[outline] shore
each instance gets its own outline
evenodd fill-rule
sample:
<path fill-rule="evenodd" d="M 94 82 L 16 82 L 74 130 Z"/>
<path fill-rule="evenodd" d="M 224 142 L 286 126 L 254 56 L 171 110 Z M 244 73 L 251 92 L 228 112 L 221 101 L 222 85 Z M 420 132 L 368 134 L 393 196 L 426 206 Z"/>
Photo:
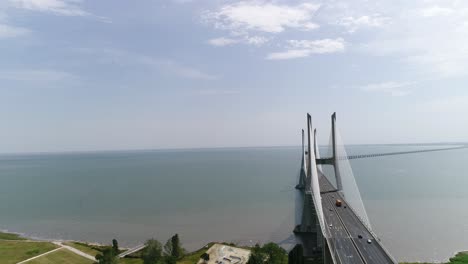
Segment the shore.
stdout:
<path fill-rule="evenodd" d="M 53 263 L 60 263 L 64 260 L 71 264 L 90 264 L 95 262 L 95 256 L 100 253 L 105 249 L 112 245 L 92 242 L 69 240 L 64 240 L 42 239 L 26 237 L 19 233 L 13 233 L 0 231 L 0 249 L 3 253 L 0 257 L 0 263 L 11 264 L 17 264 L 28 263 L 32 264 Z M 468 264 L 468 251 L 463 251 L 455 254 L 455 256 L 450 258 L 448 262 L 402 262 L 399 264 Z M 183 258 L 176 262 L 178 264 L 190 264 L 197 263 L 200 257 L 213 243 L 209 243 L 200 249 L 186 254 Z M 138 252 L 135 252 L 119 260 L 121 264 L 142 264 L 143 262 Z M 129 248 L 119 248 L 120 253 L 127 251 Z"/>

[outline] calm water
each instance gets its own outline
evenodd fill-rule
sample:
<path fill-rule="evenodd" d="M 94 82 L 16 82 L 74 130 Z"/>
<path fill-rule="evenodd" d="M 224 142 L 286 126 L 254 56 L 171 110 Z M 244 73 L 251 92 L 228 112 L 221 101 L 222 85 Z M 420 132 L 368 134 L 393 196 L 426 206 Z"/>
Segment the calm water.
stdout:
<path fill-rule="evenodd" d="M 175 232 L 179 233 L 186 247 L 193 250 L 209 241 L 229 241 L 247 243 L 283 240 L 290 235 L 294 220 L 294 186 L 299 167 L 300 148 L 282 148 L 196 150 L 37 155 L 0 155 L 0 228 L 42 238 L 57 238 L 104 242 L 117 238 L 122 245 L 132 246 L 152 237 L 164 241 Z M 422 260 L 427 261 L 448 259 L 455 251 L 468 250 L 468 149 L 353 160 L 351 164 L 373 227 L 391 253 L 399 260 Z M 423 147 L 387 146 L 349 146 L 348 154 L 401 151 Z"/>

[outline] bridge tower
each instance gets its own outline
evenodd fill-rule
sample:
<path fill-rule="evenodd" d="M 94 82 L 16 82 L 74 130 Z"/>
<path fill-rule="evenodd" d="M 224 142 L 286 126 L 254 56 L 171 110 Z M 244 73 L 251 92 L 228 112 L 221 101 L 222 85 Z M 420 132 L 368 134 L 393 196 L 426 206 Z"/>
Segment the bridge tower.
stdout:
<path fill-rule="evenodd" d="M 333 166 L 336 182 L 336 186 L 338 191 L 343 191 L 342 179 L 340 171 L 340 168 L 338 164 L 338 160 L 341 158 L 338 156 L 337 147 L 337 142 L 336 121 L 336 112 L 334 112 L 331 117 L 331 136 L 332 150 L 331 157 L 324 158 L 320 158 L 317 156 L 316 162 L 317 166 L 324 165 L 329 165 Z"/>
<path fill-rule="evenodd" d="M 299 199 L 298 201 L 303 203 L 301 207 L 302 211 L 300 215 L 300 221 L 294 229 L 294 233 L 302 246 L 304 260 L 314 260 L 323 258 L 324 239 L 320 225 L 319 216 L 315 207 L 312 189 L 311 187 L 312 183 L 312 166 L 315 166 L 315 159 L 313 162 L 311 158 L 315 158 L 316 148 L 316 144 L 311 141 L 311 118 L 309 114 L 307 117 L 308 124 L 307 135 L 307 149 L 305 148 L 304 131 L 302 129 L 302 151 L 301 168 L 299 176 L 299 181 L 296 186 L 296 190 L 303 199 Z M 314 132 L 314 142 L 315 140 L 315 130 Z"/>

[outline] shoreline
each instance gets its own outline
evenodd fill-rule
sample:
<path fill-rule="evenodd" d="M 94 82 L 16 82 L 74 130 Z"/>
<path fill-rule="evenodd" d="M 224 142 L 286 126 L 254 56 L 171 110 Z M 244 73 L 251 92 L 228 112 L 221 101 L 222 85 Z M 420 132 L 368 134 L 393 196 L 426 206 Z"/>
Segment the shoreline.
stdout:
<path fill-rule="evenodd" d="M 19 232 L 10 231 L 7 229 L 0 229 L 0 241 L 13 241 L 36 242 L 64 243 L 77 243 L 91 246 L 102 247 L 107 247 L 112 245 L 110 243 L 106 244 L 103 243 L 86 241 L 69 239 L 60 239 L 44 238 L 32 236 L 28 236 L 27 234 Z M 463 258 L 463 261 L 466 259 L 467 262 L 457 262 L 454 263 L 468 263 L 468 256 L 468 250 L 463 250 L 454 252 L 452 256 L 446 261 L 431 262 L 411 261 L 403 261 L 398 263 L 403 264 L 446 264 L 444 263 L 451 264 L 450 260 L 454 258 Z M 215 243 L 228 244 L 233 244 L 226 242 L 208 242 L 204 246 L 186 253 L 192 254 L 206 248 L 207 245 Z M 10 235 L 14 238 L 10 239 L 3 239 L 2 235 L 9 237 Z M 235 245 L 242 248 L 251 247 L 244 245 Z M 129 247 L 119 247 L 120 249 L 125 250 L 129 250 Z"/>

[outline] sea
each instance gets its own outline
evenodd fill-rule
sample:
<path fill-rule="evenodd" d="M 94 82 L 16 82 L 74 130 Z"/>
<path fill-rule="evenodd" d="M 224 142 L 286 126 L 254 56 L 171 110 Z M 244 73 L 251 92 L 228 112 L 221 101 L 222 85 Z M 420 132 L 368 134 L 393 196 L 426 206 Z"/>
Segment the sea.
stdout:
<path fill-rule="evenodd" d="M 250 245 L 271 241 L 279 243 L 290 238 L 294 227 L 295 188 L 301 160 L 301 147 L 265 147 L 261 148 L 236 148 L 60 153 L 26 154 L 0 154 L 0 230 L 20 233 L 33 238 L 77 240 L 109 244 L 114 237 L 122 245 L 129 247 L 143 243 L 147 239 L 154 238 L 164 242 L 176 232 L 187 250 L 194 250 L 211 241 L 223 241 Z M 459 251 L 468 250 L 468 149 L 450 150 L 349 160 L 373 229 L 389 252 L 399 261 L 444 261 Z M 395 152 L 432 148 L 425 145 L 350 145 L 345 147 L 349 155 Z"/>

